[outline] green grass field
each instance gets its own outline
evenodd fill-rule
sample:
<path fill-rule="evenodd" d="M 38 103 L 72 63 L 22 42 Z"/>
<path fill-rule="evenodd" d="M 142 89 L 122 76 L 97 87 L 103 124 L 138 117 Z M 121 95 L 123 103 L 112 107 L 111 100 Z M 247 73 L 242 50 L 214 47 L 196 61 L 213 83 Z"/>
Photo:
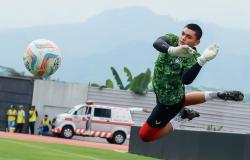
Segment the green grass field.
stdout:
<path fill-rule="evenodd" d="M 116 151 L 96 149 L 90 148 L 67 145 L 47 143 L 38 142 L 22 141 L 7 139 L 0 139 L 0 160 L 147 160 L 154 159 L 149 157 L 139 156 L 134 154 L 117 152 Z"/>

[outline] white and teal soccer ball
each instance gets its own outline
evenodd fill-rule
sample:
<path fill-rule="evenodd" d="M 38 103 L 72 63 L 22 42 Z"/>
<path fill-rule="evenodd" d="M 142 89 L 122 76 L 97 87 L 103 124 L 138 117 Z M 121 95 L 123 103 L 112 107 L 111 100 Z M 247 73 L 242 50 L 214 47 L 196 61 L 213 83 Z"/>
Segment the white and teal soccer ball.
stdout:
<path fill-rule="evenodd" d="M 26 68 L 26 69 L 36 77 L 45 78 L 49 77 L 51 75 L 56 72 L 59 67 L 61 63 L 61 53 L 59 48 L 54 42 L 44 39 L 39 39 L 32 41 L 28 46 L 23 57 L 23 61 Z"/>

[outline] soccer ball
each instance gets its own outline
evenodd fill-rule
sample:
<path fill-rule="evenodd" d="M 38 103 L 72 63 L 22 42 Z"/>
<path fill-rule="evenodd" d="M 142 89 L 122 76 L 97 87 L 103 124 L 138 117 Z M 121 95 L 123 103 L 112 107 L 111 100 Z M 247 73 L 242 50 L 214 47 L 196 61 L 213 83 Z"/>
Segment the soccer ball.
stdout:
<path fill-rule="evenodd" d="M 57 45 L 53 42 L 45 39 L 39 39 L 31 42 L 28 46 L 23 57 L 23 61 L 26 68 L 29 72 L 30 72 L 36 77 L 42 78 L 46 78 L 53 74 L 59 67 L 61 63 L 61 54 L 60 50 Z"/>

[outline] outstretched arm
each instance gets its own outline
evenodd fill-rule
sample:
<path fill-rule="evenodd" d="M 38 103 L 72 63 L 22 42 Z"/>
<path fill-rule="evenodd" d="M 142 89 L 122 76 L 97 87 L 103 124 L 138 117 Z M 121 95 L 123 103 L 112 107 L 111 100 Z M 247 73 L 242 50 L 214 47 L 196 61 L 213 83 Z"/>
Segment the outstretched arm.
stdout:
<path fill-rule="evenodd" d="M 192 83 L 195 78 L 196 78 L 202 67 L 205 63 L 213 59 L 217 56 L 219 50 L 219 46 L 216 44 L 212 44 L 214 45 L 211 45 L 207 48 L 205 50 L 201 56 L 197 58 L 197 63 L 194 64 L 191 68 L 184 70 L 182 76 L 182 80 L 183 84 L 187 85 Z"/>
<path fill-rule="evenodd" d="M 193 53 L 194 55 L 194 50 L 190 47 L 187 45 L 182 45 L 174 47 L 175 46 L 170 46 L 170 45 L 168 41 L 167 37 L 163 36 L 161 37 L 160 37 L 155 41 L 153 45 L 155 49 L 163 53 L 166 53 L 173 56 L 180 57 L 191 57 Z"/>
<path fill-rule="evenodd" d="M 159 37 L 153 44 L 153 47 L 160 52 L 164 53 L 168 53 L 168 50 L 170 46 L 168 43 L 168 41 L 166 37 L 162 36 L 163 37 Z"/>

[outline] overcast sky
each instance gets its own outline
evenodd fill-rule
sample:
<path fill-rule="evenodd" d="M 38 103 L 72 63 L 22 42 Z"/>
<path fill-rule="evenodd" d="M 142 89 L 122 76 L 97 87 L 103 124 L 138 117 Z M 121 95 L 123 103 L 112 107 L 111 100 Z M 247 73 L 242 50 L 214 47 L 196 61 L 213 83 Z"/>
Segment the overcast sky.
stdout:
<path fill-rule="evenodd" d="M 175 19 L 180 21 L 185 20 L 200 20 L 201 22 L 214 23 L 220 26 L 230 28 L 241 29 L 250 31 L 250 8 L 249 10 L 250 1 L 246 0 L 239 0 L 235 1 L 225 0 L 209 0 L 205 1 L 199 0 L 190 0 L 186 1 L 180 0 L 0 0 L 0 28 L 6 28 L 13 27 L 15 28 L 31 26 L 43 24 L 67 24 L 84 22 L 87 19 L 109 9 L 116 8 L 121 8 L 131 6 L 143 6 L 160 15 L 168 15 Z"/>

